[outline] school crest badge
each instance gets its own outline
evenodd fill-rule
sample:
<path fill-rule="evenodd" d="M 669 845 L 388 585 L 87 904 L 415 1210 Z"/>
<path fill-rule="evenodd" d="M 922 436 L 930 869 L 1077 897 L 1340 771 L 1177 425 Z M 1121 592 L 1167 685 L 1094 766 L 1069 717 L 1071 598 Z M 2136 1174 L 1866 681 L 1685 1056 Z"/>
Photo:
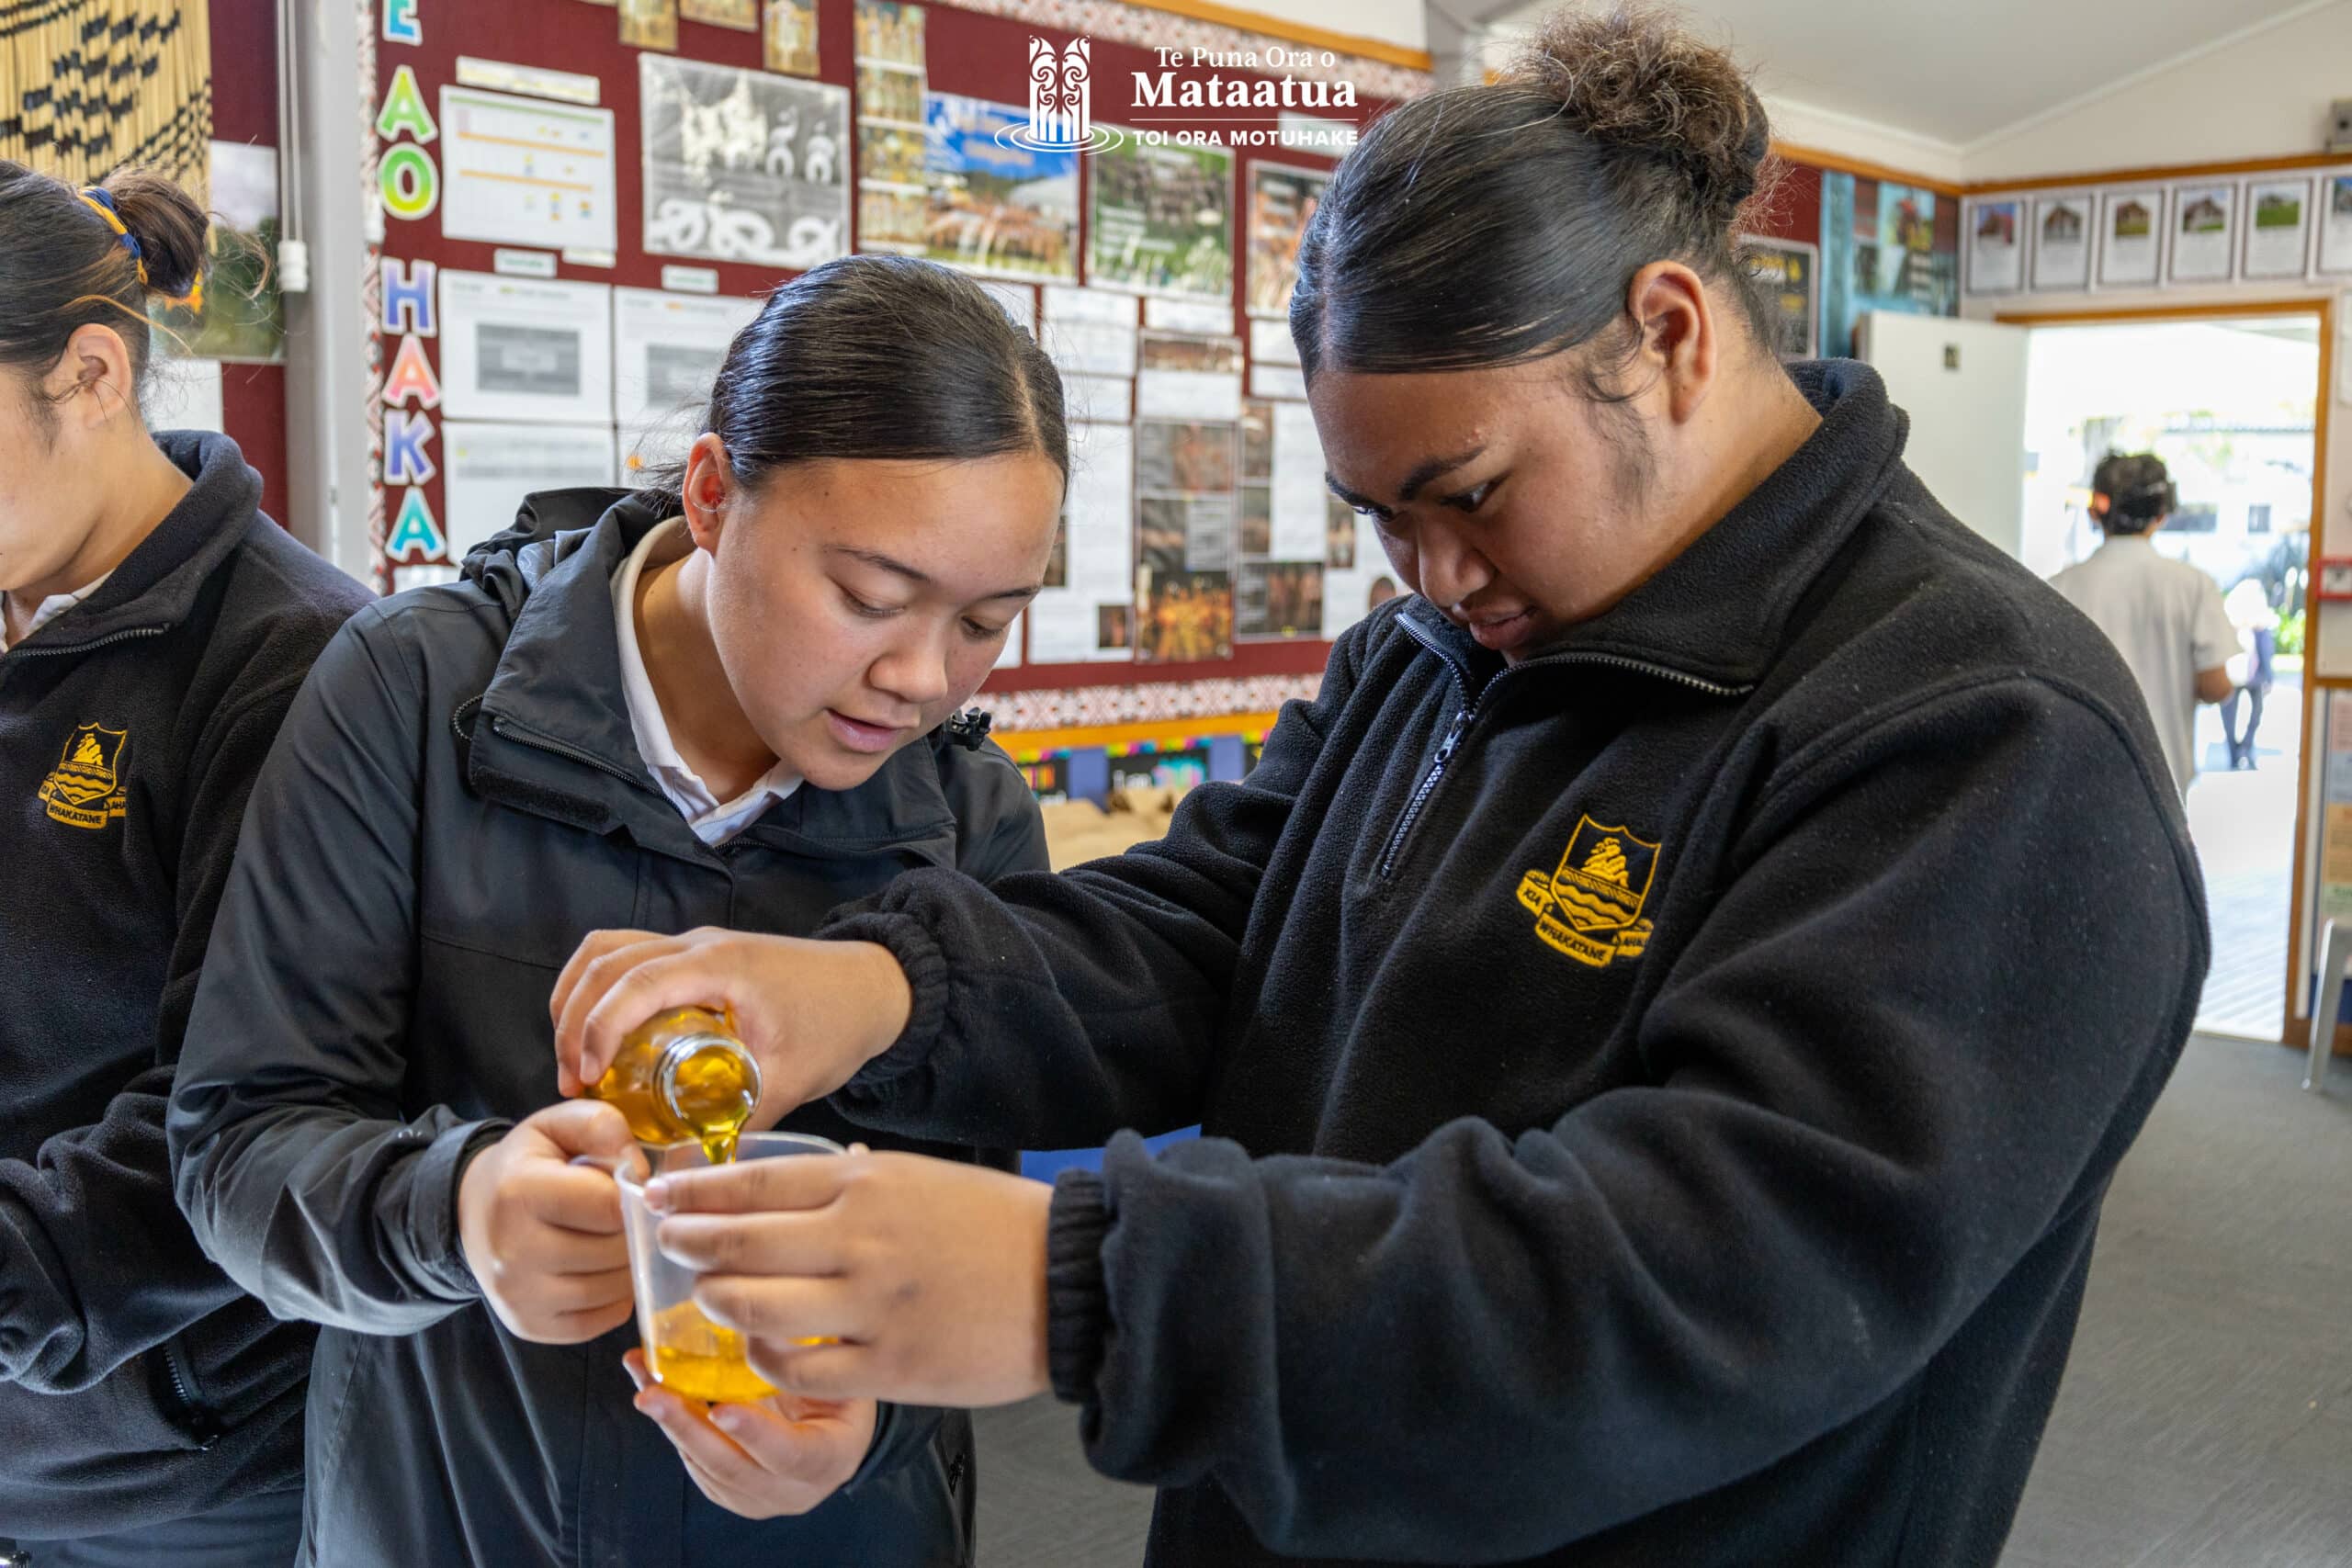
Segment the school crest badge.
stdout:
<path fill-rule="evenodd" d="M 93 724 L 79 726 L 66 741 L 61 761 L 49 774 L 38 793 L 51 820 L 75 827 L 96 830 L 124 816 L 128 795 L 120 773 L 121 757 L 128 739 L 128 729 L 110 729 Z"/>
<path fill-rule="evenodd" d="M 1623 827 L 1606 827 L 1584 815 L 1553 872 L 1527 871 L 1517 889 L 1518 901 L 1535 916 L 1535 935 L 1549 947 L 1596 969 L 1622 959 L 1636 959 L 1645 952 L 1652 926 L 1641 914 L 1653 880 L 1659 843 L 1640 840 Z"/>

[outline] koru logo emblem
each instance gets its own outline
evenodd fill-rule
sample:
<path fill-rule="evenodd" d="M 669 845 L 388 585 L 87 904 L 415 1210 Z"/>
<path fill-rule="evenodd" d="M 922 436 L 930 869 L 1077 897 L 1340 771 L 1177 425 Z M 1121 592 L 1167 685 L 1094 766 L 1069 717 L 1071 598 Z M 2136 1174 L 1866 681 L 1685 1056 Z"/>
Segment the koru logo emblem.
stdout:
<path fill-rule="evenodd" d="M 94 724 L 78 726 L 65 743 L 61 761 L 49 774 L 38 793 L 51 820 L 86 829 L 98 829 L 126 815 L 127 795 L 121 777 L 121 757 L 129 738 L 127 729 L 111 729 Z"/>
<path fill-rule="evenodd" d="M 1527 871 L 1518 886 L 1518 902 L 1535 916 L 1535 934 L 1544 943 L 1581 963 L 1600 969 L 1619 959 L 1638 959 L 1645 951 L 1653 924 L 1641 915 L 1653 878 L 1659 844 L 1636 838 L 1623 827 L 1605 827 L 1584 815 L 1554 872 Z"/>

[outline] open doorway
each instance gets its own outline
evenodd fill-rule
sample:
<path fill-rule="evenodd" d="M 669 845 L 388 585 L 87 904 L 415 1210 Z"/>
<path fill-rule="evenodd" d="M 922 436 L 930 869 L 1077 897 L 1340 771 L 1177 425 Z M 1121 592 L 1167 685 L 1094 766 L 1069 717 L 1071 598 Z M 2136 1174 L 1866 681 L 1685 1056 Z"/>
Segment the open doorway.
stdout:
<path fill-rule="evenodd" d="M 2277 1041 L 2283 1036 L 2303 715 L 2303 645 L 2321 379 L 2321 317 L 2313 312 L 2034 327 L 2027 342 L 2026 477 L 2018 549 L 2026 566 L 2045 578 L 2098 549 L 2104 539 L 2088 509 L 2091 473 L 2107 452 L 2153 452 L 2164 460 L 2179 491 L 2176 513 L 2152 538 L 2153 548 L 2204 571 L 2222 595 L 2247 656 L 2232 669 L 2246 683 L 2225 705 L 2199 705 L 2188 812 L 2207 888 L 2213 939 L 2213 964 L 2199 1009 L 2199 1029 Z"/>

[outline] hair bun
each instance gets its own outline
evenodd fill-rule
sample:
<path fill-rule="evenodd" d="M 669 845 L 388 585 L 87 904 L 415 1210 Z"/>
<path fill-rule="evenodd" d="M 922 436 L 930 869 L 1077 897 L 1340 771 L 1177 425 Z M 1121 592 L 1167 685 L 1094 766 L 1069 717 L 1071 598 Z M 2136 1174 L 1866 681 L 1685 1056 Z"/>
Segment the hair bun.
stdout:
<path fill-rule="evenodd" d="M 149 292 L 174 299 L 187 294 L 203 273 L 209 217 L 192 197 L 167 177 L 134 169 L 113 174 L 101 183 L 123 224 L 139 244 Z"/>
<path fill-rule="evenodd" d="M 1626 4 L 1600 12 L 1566 7 L 1544 17 L 1504 79 L 1555 100 L 1567 125 L 1601 142 L 1670 161 L 1685 175 L 1702 211 L 1726 228 L 1758 186 L 1770 151 L 1769 118 L 1743 71 L 1728 52 L 1702 42 L 1663 10 Z"/>

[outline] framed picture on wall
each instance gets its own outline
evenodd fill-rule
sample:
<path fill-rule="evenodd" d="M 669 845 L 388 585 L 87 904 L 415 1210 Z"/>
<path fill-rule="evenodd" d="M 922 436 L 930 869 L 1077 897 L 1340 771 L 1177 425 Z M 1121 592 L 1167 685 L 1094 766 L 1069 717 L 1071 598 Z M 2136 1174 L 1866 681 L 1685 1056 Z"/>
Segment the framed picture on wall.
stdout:
<path fill-rule="evenodd" d="M 2337 169 L 2321 175 L 2312 219 L 2318 232 L 2316 272 L 2322 276 L 2352 276 L 2352 169 Z"/>
<path fill-rule="evenodd" d="M 2031 205 L 2032 231 L 2031 287 L 2034 291 L 2077 291 L 2088 288 L 2096 214 L 2094 199 L 2086 194 L 2035 197 Z"/>
<path fill-rule="evenodd" d="M 2021 197 L 1973 200 L 1964 209 L 1962 229 L 1965 263 L 1964 289 L 1974 296 L 2018 293 L 2026 285 L 2027 204 Z"/>
<path fill-rule="evenodd" d="M 2246 280 L 2303 277 L 2309 265 L 2313 181 L 2307 176 L 2250 181 L 2245 186 L 2240 276 Z"/>
<path fill-rule="evenodd" d="M 1783 360 L 1814 358 L 1819 355 L 1819 248 L 1811 243 L 1745 234 L 1738 241 L 1740 254 L 1770 303 L 1777 331 L 1776 351 Z"/>
<path fill-rule="evenodd" d="M 2167 208 L 2166 192 L 2158 186 L 2107 192 L 2101 198 L 2097 281 L 2102 288 L 2154 287 L 2161 278 Z"/>
<path fill-rule="evenodd" d="M 2176 186 L 2172 193 L 2167 280 L 2180 284 L 2228 282 L 2233 276 L 2236 258 L 2239 186 L 2234 183 L 2199 182 Z"/>

